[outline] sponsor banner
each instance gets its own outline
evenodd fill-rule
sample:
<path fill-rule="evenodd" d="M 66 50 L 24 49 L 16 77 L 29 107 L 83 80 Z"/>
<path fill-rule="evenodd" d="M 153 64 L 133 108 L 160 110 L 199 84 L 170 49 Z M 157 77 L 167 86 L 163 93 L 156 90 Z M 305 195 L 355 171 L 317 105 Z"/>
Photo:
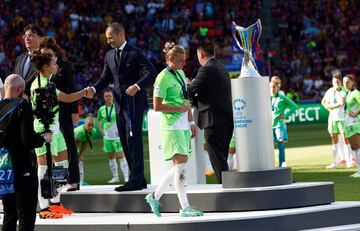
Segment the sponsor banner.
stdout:
<path fill-rule="evenodd" d="M 329 112 L 320 104 L 300 104 L 298 109 L 290 116 L 285 120 L 287 124 L 310 124 L 327 123 L 328 119 Z M 286 114 L 287 110 L 285 110 Z"/>

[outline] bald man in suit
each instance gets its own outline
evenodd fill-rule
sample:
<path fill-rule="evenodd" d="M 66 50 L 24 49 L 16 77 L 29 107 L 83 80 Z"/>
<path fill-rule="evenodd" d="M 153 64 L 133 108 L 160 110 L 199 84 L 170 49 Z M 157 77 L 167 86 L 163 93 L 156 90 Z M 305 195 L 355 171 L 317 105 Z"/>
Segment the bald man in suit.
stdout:
<path fill-rule="evenodd" d="M 126 42 L 125 37 L 125 30 L 121 23 L 114 22 L 107 27 L 106 32 L 107 43 L 113 48 L 106 53 L 103 71 L 100 79 L 93 87 L 93 94 L 106 88 L 110 83 L 114 83 L 114 94 L 115 106 L 117 117 L 117 125 L 121 142 L 130 170 L 129 181 L 122 186 L 116 187 L 114 191 L 127 191 L 140 190 L 146 188 L 147 184 L 144 175 L 143 145 L 142 138 L 142 125 L 144 113 L 147 105 L 145 88 L 155 81 L 156 71 L 152 64 L 146 58 L 139 49 Z"/>

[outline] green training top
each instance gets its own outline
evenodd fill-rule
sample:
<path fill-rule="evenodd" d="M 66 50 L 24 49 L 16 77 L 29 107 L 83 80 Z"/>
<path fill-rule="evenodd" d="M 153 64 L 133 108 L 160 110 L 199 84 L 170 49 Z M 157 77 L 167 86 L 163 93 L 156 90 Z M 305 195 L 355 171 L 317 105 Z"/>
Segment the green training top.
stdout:
<path fill-rule="evenodd" d="M 179 78 L 182 78 L 183 82 L 186 83 L 186 79 L 185 74 L 182 70 L 178 70 L 176 76 L 170 72 L 166 67 L 165 69 L 160 72 L 157 77 L 154 84 L 154 96 L 156 97 L 163 98 L 162 103 L 167 105 L 176 106 L 180 106 L 188 100 L 184 98 Z M 160 130 L 185 130 L 189 129 L 189 125 L 187 112 L 160 112 Z"/>
<path fill-rule="evenodd" d="M 278 116 L 282 115 L 286 118 L 292 114 L 298 107 L 294 102 L 285 96 L 280 94 L 276 94 L 275 96 L 271 96 L 271 100 L 272 112 L 273 123 L 272 124 L 273 128 L 279 127 L 285 123 L 284 120 L 278 119 Z M 284 113 L 286 108 L 287 108 L 291 109 L 285 114 Z"/>
<path fill-rule="evenodd" d="M 360 114 L 358 114 L 356 118 L 348 116 L 350 111 L 354 112 L 358 112 L 360 109 L 360 91 L 356 89 L 355 89 L 350 92 L 349 90 L 346 94 L 346 104 L 345 109 L 346 107 L 345 114 L 345 121 L 346 125 L 351 125 L 355 123 L 360 123 Z"/>
<path fill-rule="evenodd" d="M 102 125 L 102 128 L 105 134 L 104 138 L 110 140 L 117 140 L 119 137 L 116 121 L 116 114 L 115 105 L 113 104 L 109 106 L 105 105 L 104 105 L 99 108 L 97 116 L 97 119 L 101 121 Z"/>
<path fill-rule="evenodd" d="M 75 141 L 79 141 L 81 143 L 87 142 L 86 133 L 85 127 L 84 124 L 82 124 L 74 129 L 74 131 Z M 96 132 L 96 130 L 94 127 L 90 133 L 88 133 L 88 135 L 90 140 L 93 140 L 95 136 Z"/>

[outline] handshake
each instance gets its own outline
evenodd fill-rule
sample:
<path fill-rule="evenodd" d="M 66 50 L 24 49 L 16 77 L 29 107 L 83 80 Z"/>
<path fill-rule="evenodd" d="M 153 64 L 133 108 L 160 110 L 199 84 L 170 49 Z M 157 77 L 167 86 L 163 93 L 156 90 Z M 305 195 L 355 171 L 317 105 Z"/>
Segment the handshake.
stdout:
<path fill-rule="evenodd" d="M 91 99 L 93 98 L 96 92 L 94 87 L 89 87 L 89 86 L 83 89 L 84 93 L 84 97 Z"/>

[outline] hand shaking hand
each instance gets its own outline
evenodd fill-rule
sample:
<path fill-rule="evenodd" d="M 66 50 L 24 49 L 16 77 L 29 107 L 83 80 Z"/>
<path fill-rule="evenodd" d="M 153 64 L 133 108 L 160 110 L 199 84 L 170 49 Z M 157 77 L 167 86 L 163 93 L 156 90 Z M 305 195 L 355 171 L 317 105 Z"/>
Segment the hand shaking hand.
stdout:
<path fill-rule="evenodd" d="M 85 89 L 84 87 L 85 93 L 85 97 L 91 99 L 94 97 L 95 93 L 95 91 L 93 87 L 86 87 Z"/>
<path fill-rule="evenodd" d="M 126 90 L 126 94 L 130 96 L 134 96 L 139 90 L 136 85 L 133 85 L 129 86 Z"/>

